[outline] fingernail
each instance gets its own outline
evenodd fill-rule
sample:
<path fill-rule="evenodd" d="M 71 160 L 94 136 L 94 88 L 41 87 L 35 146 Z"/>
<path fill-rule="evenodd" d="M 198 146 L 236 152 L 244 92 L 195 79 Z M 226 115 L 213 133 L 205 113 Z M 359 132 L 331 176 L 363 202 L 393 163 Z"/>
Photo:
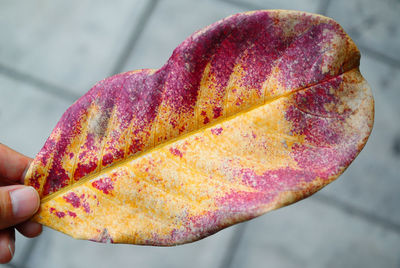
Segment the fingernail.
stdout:
<path fill-rule="evenodd" d="M 30 186 L 29 187 L 25 187 L 17 189 L 11 192 L 10 191 L 10 196 L 12 204 L 13 215 L 17 218 L 24 218 L 32 215 L 37 211 L 39 204 L 39 198 L 38 194 L 34 188 Z"/>

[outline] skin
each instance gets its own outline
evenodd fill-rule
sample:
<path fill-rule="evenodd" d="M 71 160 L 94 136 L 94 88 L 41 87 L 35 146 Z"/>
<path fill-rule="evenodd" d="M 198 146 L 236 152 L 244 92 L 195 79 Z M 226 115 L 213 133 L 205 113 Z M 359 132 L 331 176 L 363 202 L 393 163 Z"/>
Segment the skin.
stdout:
<path fill-rule="evenodd" d="M 15 228 L 23 235 L 30 238 L 38 236 L 42 231 L 42 225 L 38 223 L 29 220 L 36 212 L 39 206 L 40 200 L 36 191 L 32 191 L 27 194 L 24 201 L 31 204 L 25 212 L 23 216 L 17 218 L 13 213 L 13 208 L 10 197 L 10 193 L 23 188 L 27 188 L 27 186 L 22 185 L 24 176 L 32 160 L 32 159 L 17 152 L 2 144 L 0 144 L 0 225 L 0 263 L 8 263 L 13 257 L 15 250 Z"/>

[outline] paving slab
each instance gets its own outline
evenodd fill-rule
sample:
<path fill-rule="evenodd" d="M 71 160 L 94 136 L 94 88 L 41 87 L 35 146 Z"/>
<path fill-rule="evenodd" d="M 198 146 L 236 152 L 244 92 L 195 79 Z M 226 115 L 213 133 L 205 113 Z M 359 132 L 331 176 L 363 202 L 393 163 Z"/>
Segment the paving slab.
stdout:
<path fill-rule="evenodd" d="M 95 267 L 135 267 L 148 268 L 189 267 L 193 268 L 200 267 L 219 267 L 227 250 L 232 235 L 235 231 L 236 227 L 226 229 L 200 241 L 194 243 L 172 247 L 153 247 L 132 245 L 110 244 L 104 244 L 87 241 L 83 241 L 75 240 L 61 233 L 47 228 L 39 239 L 39 243 L 34 248 L 30 259 L 26 266 L 34 268 L 39 267 L 51 267 L 64 268 L 74 267 L 78 268 Z"/>
<path fill-rule="evenodd" d="M 230 2 L 234 4 L 238 4 L 251 7 L 253 9 L 280 9 L 293 10 L 297 10 L 315 13 L 319 11 L 320 3 L 322 1 L 316 0 L 300 0 L 296 1 L 290 0 L 226 0 L 226 2 Z"/>
<path fill-rule="evenodd" d="M 232 267 L 273 267 L 278 268 L 301 267 L 380 267 L 400 267 L 400 234 L 386 230 L 383 228 L 346 213 L 341 210 L 331 206 L 327 206 L 313 199 L 313 197 L 290 206 L 260 217 L 247 223 L 243 237 L 234 256 Z"/>
<path fill-rule="evenodd" d="M 400 114 L 400 107 L 397 102 L 400 98 L 400 69 L 396 68 L 369 56 L 363 52 L 361 64 L 361 71 L 371 86 L 375 100 L 375 124 L 371 135 L 364 149 L 356 159 L 339 179 L 330 185 L 323 189 L 320 193 L 327 194 L 370 213 L 398 224 L 400 227 L 400 211 L 397 206 L 400 204 L 400 152 L 396 151 L 395 147 L 400 137 L 400 126 L 399 122 Z"/>
<path fill-rule="evenodd" d="M 223 2 L 214 1 L 176 0 L 172 1 L 160 1 L 155 8 L 145 27 L 143 32 L 138 41 L 135 45 L 123 69 L 124 71 L 149 68 L 160 68 L 168 59 L 172 54 L 173 50 L 184 40 L 194 32 L 208 25 L 233 14 L 246 11 L 246 9 Z"/>
<path fill-rule="evenodd" d="M 356 0 L 352 1 L 344 0 L 335 0 L 330 2 L 327 12 L 327 16 L 331 17 L 338 21 L 355 41 L 356 43 L 365 46 L 395 59 L 400 60 L 400 29 L 399 24 L 400 2 L 395 0 L 368 1 L 362 0 Z"/>
<path fill-rule="evenodd" d="M 38 153 L 49 135 L 63 113 L 72 103 L 68 100 L 63 99 L 40 91 L 33 86 L 0 75 L 0 122 L 1 126 L 0 137 L 0 142 L 28 156 L 33 157 Z"/>
<path fill-rule="evenodd" d="M 16 1 L 8 0 L 2 2 L 0 12 L 0 25 L 2 38 L 0 38 L 0 63 L 20 71 L 57 85 L 67 88 L 76 93 L 81 94 L 89 90 L 94 83 L 108 76 L 116 63 L 119 55 L 140 17 L 141 13 L 149 2 L 144 0 L 130 0 L 102 1 L 92 0 L 74 1 L 52 0 L 30 0 Z"/>

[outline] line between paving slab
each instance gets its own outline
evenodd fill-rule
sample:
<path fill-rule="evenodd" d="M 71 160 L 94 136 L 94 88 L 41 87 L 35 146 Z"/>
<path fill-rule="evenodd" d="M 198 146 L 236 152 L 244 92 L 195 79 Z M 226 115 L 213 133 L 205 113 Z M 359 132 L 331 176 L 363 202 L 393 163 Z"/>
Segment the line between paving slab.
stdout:
<path fill-rule="evenodd" d="M 33 252 L 35 246 L 38 242 L 39 238 L 38 237 L 31 239 L 30 239 L 29 243 L 24 249 L 22 253 L 19 253 L 23 255 L 24 256 L 20 258 L 23 260 L 21 260 L 19 265 L 15 265 L 15 267 L 26 267 L 29 260 Z"/>
<path fill-rule="evenodd" d="M 133 50 L 143 31 L 145 27 L 150 19 L 151 15 L 159 1 L 160 0 L 150 0 L 146 6 L 144 11 L 141 14 L 137 24 L 135 26 L 131 32 L 129 38 L 121 52 L 118 58 L 114 67 L 112 68 L 111 75 L 114 75 L 121 72 Z"/>
<path fill-rule="evenodd" d="M 70 91 L 70 90 L 48 82 L 41 79 L 19 71 L 4 65 L 0 64 L 0 72 L 8 77 L 18 81 L 24 82 L 31 85 L 36 86 L 34 87 L 43 92 L 48 93 L 55 96 L 60 97 L 65 100 L 66 99 L 72 102 L 78 99 L 81 96 Z"/>
<path fill-rule="evenodd" d="M 325 16 L 327 15 L 327 11 L 331 1 L 329 0 L 320 0 L 320 4 L 318 8 L 318 13 L 323 15 Z"/>
<path fill-rule="evenodd" d="M 400 224 L 395 223 L 383 218 L 358 208 L 336 198 L 329 196 L 325 194 L 318 193 L 311 198 L 320 202 L 329 207 L 333 207 L 345 213 L 358 218 L 369 223 L 374 225 L 379 226 L 393 232 L 400 234 Z M 230 268 L 233 263 L 235 255 L 239 248 L 239 244 L 242 239 L 244 235 L 245 229 L 247 226 L 247 222 L 246 222 L 239 225 L 237 232 L 234 233 L 229 246 L 228 250 L 223 259 L 221 263 L 220 268 Z"/>
<path fill-rule="evenodd" d="M 385 228 L 400 234 L 400 224 L 397 223 L 372 213 L 359 208 L 339 199 L 326 194 L 321 193 L 317 193 L 313 198 L 317 200 L 326 205 L 333 206 L 348 214 L 352 216 L 356 216 L 365 220 L 366 221 Z"/>
<path fill-rule="evenodd" d="M 230 268 L 232 265 L 233 260 L 235 255 L 238 250 L 238 248 L 244 234 L 245 229 L 247 226 L 247 222 L 245 222 L 239 224 L 236 231 L 233 235 L 230 241 L 228 249 L 221 263 L 220 268 Z"/>
<path fill-rule="evenodd" d="M 260 6 L 253 4 L 246 3 L 241 1 L 233 0 L 219 0 L 219 2 L 221 2 L 237 6 L 237 7 L 246 9 L 250 10 L 254 10 L 265 9 Z"/>
<path fill-rule="evenodd" d="M 359 45 L 358 48 L 367 55 L 368 55 L 382 62 L 392 66 L 392 67 L 399 68 L 400 68 L 400 61 L 391 57 L 388 56 L 380 52 L 363 45 Z"/>

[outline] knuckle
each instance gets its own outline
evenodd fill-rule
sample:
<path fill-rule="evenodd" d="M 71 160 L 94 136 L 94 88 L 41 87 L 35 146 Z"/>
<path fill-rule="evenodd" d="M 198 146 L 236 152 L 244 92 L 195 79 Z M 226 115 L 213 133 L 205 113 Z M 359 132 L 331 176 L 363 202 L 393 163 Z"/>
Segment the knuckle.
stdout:
<path fill-rule="evenodd" d="M 0 191 L 0 227 L 2 228 L 6 227 L 11 220 L 13 216 L 12 211 L 12 205 L 10 196 L 9 192 L 2 189 Z"/>

